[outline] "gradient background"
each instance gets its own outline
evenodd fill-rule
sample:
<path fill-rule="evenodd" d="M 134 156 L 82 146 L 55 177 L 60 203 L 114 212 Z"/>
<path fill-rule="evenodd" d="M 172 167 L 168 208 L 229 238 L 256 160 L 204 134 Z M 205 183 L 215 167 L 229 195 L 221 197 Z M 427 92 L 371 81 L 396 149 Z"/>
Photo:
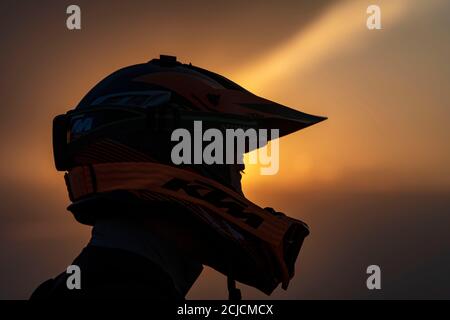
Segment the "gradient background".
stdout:
<path fill-rule="evenodd" d="M 121 67 L 150 60 L 161 53 L 177 55 L 179 59 L 223 74 L 262 96 L 313 114 L 328 116 L 330 120 L 280 140 L 281 166 L 276 176 L 259 176 L 257 167 L 247 167 L 243 188 L 249 199 L 263 206 L 270 206 L 308 222 L 312 231 L 301 253 L 296 275 L 287 291 L 275 290 L 272 299 L 336 298 L 450 298 L 450 149 L 450 69 L 449 58 L 450 2 L 445 0 L 261 1 L 126 1 L 1 1 L 0 5 L 0 95 L 2 102 L 0 111 L 0 298 L 27 298 L 39 283 L 64 270 L 89 239 L 90 228 L 75 223 L 66 209 L 68 200 L 62 175 L 54 170 L 51 149 L 51 122 L 53 117 L 75 106 L 87 91 L 106 75 Z M 226 279 L 215 271 L 207 268 L 187 298 L 226 298 Z M 82 12 L 82 31 L 66 30 L 66 7 L 73 3 L 80 5 Z M 366 287 L 366 267 L 375 263 L 382 268 L 382 291 L 369 291 Z M 368 4 L 379 4 L 382 10 L 382 30 L 370 31 L 365 27 Z M 244 298 L 267 298 L 264 294 L 242 285 Z"/>

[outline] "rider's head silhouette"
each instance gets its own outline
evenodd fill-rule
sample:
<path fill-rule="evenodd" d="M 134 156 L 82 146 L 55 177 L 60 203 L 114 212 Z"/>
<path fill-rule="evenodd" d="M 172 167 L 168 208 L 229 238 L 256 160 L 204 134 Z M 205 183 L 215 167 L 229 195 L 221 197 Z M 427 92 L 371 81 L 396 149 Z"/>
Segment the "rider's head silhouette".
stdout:
<path fill-rule="evenodd" d="M 230 128 L 246 130 L 278 129 L 280 137 L 322 121 L 324 118 L 303 113 L 257 96 L 224 77 L 210 71 L 176 61 L 176 57 L 162 56 L 147 63 L 135 65 L 118 70 L 101 81 L 84 97 L 75 109 L 54 119 L 53 139 L 55 163 L 58 170 L 67 172 L 65 176 L 71 204 L 69 208 L 78 222 L 93 226 L 92 239 L 74 263 L 82 269 L 81 290 L 66 290 L 66 273 L 44 283 L 32 297 L 146 297 L 160 299 L 183 299 L 205 265 L 210 266 L 227 276 L 230 298 L 237 299 L 241 296 L 235 286 L 235 279 L 269 294 L 281 283 L 285 289 L 294 273 L 294 264 L 303 241 L 309 232 L 306 224 L 269 208 L 263 209 L 246 199 L 242 191 L 240 179 L 244 166 L 240 161 L 208 164 L 194 160 L 190 163 L 175 164 L 173 160 L 174 130 L 181 128 L 195 136 L 194 122 L 201 121 L 204 129 L 212 128 L 222 132 Z M 233 149 L 232 159 L 242 159 L 243 154 L 256 147 L 246 142 L 242 150 Z M 189 151 L 194 159 L 199 150 L 193 146 Z"/>

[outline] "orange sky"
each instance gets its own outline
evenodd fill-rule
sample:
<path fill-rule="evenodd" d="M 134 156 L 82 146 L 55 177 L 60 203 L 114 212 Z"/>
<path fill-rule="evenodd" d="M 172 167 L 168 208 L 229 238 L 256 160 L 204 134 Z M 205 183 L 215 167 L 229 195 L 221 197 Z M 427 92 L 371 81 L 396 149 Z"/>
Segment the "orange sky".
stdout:
<path fill-rule="evenodd" d="M 17 60 L 24 64 L 11 70 L 6 85 L 7 99 L 15 110 L 2 110 L 12 121 L 2 121 L 2 126 L 8 133 L 8 139 L 2 143 L 3 150 L 14 150 L 14 152 L 3 152 L 1 174 L 18 178 L 22 175 L 28 179 L 47 180 L 55 176 L 51 163 L 51 155 L 48 151 L 50 129 L 47 120 L 75 105 L 89 88 L 108 73 L 119 67 L 148 60 L 161 52 L 179 55 L 181 59 L 223 73 L 258 94 L 310 113 L 329 116 L 330 120 L 315 127 L 281 140 L 282 171 L 272 182 L 293 184 L 291 171 L 298 172 L 304 184 L 332 181 L 352 171 L 391 171 L 389 185 L 414 183 L 440 187 L 450 183 L 448 164 L 450 156 L 447 146 L 448 131 L 446 121 L 449 115 L 448 64 L 449 43 L 445 41 L 448 24 L 443 13 L 448 4 L 444 1 L 380 1 L 383 6 L 383 31 L 368 31 L 365 27 L 365 1 L 346 1 L 327 6 L 325 13 L 305 27 L 290 31 L 291 35 L 252 55 L 248 60 L 243 57 L 233 63 L 223 64 L 220 52 L 231 46 L 237 47 L 250 39 L 228 39 L 222 43 L 213 42 L 213 47 L 192 47 L 187 39 L 169 41 L 153 30 L 156 36 L 144 41 L 141 31 L 136 33 L 144 22 L 139 19 L 125 28 L 119 23 L 112 25 L 111 30 L 106 33 L 106 22 L 112 24 L 106 16 L 92 27 L 89 10 L 84 21 L 86 30 L 74 34 L 56 29 L 52 23 L 45 45 L 48 50 L 39 49 L 40 36 L 26 28 L 14 43 L 19 49 Z M 170 24 L 169 30 L 162 28 L 169 38 L 179 31 L 177 25 Z M 16 125 L 24 116 L 32 135 Z M 32 155 L 36 165 L 27 170 L 25 164 Z M 193 31 L 198 31 L 197 22 L 182 20 L 181 24 L 189 22 Z M 125 41 L 127 49 L 113 44 L 117 41 Z M 19 86 L 21 90 L 19 96 L 13 88 Z M 391 177 L 393 171 L 398 176 L 398 180 Z M 108 47 L 108 53 L 103 52 L 102 47 Z"/>
<path fill-rule="evenodd" d="M 317 183 L 333 183 L 356 173 L 367 171 L 366 179 L 352 179 L 369 187 L 380 187 L 380 183 L 386 188 L 430 186 L 439 187 L 450 185 L 450 150 L 448 146 L 449 131 L 447 121 L 450 115 L 449 70 L 447 60 L 450 47 L 446 33 L 448 29 L 443 13 L 448 4 L 444 2 L 398 1 L 380 2 L 383 7 L 383 31 L 369 31 L 363 28 L 365 1 L 350 2 L 332 8 L 312 25 L 263 55 L 260 59 L 237 72 L 237 80 L 248 88 L 289 105 L 296 106 L 303 110 L 328 116 L 328 121 L 299 134 L 281 140 L 282 170 L 276 178 L 263 178 L 281 186 L 287 183 L 291 184 L 309 185 Z M 436 22 L 433 17 L 441 17 Z"/>
<path fill-rule="evenodd" d="M 397 212 L 394 206 L 389 207 L 390 195 L 418 194 L 423 200 L 418 207 L 428 207 L 428 201 L 439 204 L 448 212 L 445 200 L 432 198 L 450 189 L 449 116 L 450 82 L 448 29 L 449 1 L 391 0 L 376 1 L 382 8 L 382 30 L 370 31 L 365 28 L 365 8 L 374 1 L 349 1 L 286 2 L 283 7 L 271 1 L 257 7 L 236 2 L 227 5 L 196 1 L 189 5 L 182 2 L 171 2 L 158 6 L 142 2 L 79 1 L 83 14 L 83 29 L 74 33 L 65 29 L 65 3 L 46 5 L 2 3 L 1 8 L 2 18 L 1 89 L 4 105 L 1 110 L 0 131 L 4 138 L 1 146 L 0 173 L 4 231 L 2 237 L 23 250 L 20 257 L 8 250 L 18 264 L 38 252 L 61 252 L 61 258 L 40 259 L 40 269 L 48 276 L 70 260 L 87 240 L 89 229 L 74 224 L 64 210 L 67 202 L 62 175 L 54 170 L 51 149 L 51 119 L 75 106 L 86 92 L 106 75 L 121 67 L 150 60 L 161 53 L 177 55 L 180 60 L 223 74 L 259 95 L 309 113 L 327 116 L 327 121 L 280 140 L 280 172 L 274 176 L 260 176 L 256 167 L 249 166 L 244 177 L 244 192 L 258 204 L 275 206 L 289 214 L 305 220 L 314 226 L 309 248 L 305 248 L 305 264 L 313 280 L 319 261 L 333 261 L 331 257 L 323 258 L 320 254 L 330 249 L 331 244 L 323 232 L 331 232 L 330 217 L 336 205 L 350 226 L 355 216 L 346 215 L 346 197 L 353 193 L 382 194 L 388 211 Z M 219 275 L 210 275 L 218 279 L 210 289 L 204 279 L 192 293 L 193 297 L 219 297 L 224 293 Z M 0 297 L 11 295 L 22 296 L 42 278 L 42 273 L 36 272 L 31 280 L 17 289 L 2 290 Z M 309 296 L 300 282 L 294 282 L 294 293 L 277 293 L 279 297 L 295 298 Z M 372 211 L 379 198 L 368 198 L 366 204 L 353 209 L 359 212 Z M 396 220 L 409 208 L 407 203 L 401 202 Z M 30 243 L 45 243 L 46 249 L 36 248 Z M 360 241 L 365 241 L 365 233 L 359 232 Z M 58 239 L 60 246 L 56 246 L 50 239 Z M 323 208 L 310 201 L 323 202 Z M 350 241 L 346 233 L 341 242 Z M 314 288 L 311 279 L 306 288 Z M 36 203 L 46 205 L 36 210 Z"/>

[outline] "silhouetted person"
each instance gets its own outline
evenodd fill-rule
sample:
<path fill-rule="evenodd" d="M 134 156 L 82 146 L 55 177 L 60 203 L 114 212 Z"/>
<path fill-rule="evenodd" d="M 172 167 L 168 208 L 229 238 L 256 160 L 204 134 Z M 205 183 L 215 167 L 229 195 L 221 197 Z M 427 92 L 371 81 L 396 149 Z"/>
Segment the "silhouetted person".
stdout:
<path fill-rule="evenodd" d="M 200 121 L 204 129 L 213 128 L 223 133 L 230 128 L 245 130 L 278 129 L 280 137 L 324 120 L 320 117 L 309 115 L 256 96 L 226 78 L 204 69 L 178 62 L 175 57 L 162 56 L 147 63 L 127 67 L 115 72 L 96 85 L 81 101 L 75 109 L 56 117 L 53 124 L 53 143 L 56 169 L 67 172 L 65 177 L 71 204 L 68 208 L 79 223 L 93 226 L 91 240 L 72 263 L 81 269 L 81 289 L 69 289 L 67 283 L 72 274 L 64 271 L 53 279 L 46 281 L 34 291 L 31 299 L 64 298 L 145 298 L 171 300 L 183 300 L 202 270 L 202 265 L 208 265 L 227 276 L 230 299 L 240 299 L 240 292 L 235 287 L 235 279 L 269 294 L 281 283 L 285 289 L 294 273 L 294 265 L 303 240 L 309 233 L 306 224 L 269 208 L 263 209 L 246 199 L 241 188 L 242 157 L 244 152 L 251 151 L 278 137 L 267 136 L 267 141 L 259 140 L 257 146 L 246 140 L 244 149 L 234 148 L 232 163 L 200 163 L 196 160 L 180 164 L 174 161 L 174 148 L 180 140 L 174 137 L 174 130 L 181 129 L 195 137 L 195 123 Z M 193 145 L 189 153 L 193 158 L 204 155 Z M 231 152 L 223 146 L 224 157 Z"/>

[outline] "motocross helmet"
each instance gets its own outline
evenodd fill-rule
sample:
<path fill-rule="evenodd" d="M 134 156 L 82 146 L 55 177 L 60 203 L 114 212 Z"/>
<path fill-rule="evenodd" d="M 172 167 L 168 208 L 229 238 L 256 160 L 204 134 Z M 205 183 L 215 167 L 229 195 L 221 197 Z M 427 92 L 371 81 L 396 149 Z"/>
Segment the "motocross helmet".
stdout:
<path fill-rule="evenodd" d="M 264 209 L 246 199 L 239 185 L 233 182 L 231 170 L 242 170 L 242 165 L 230 164 L 189 164 L 175 165 L 171 160 L 172 132 L 179 127 L 193 132 L 195 121 L 202 121 L 203 127 L 224 130 L 228 128 L 255 129 L 278 129 L 281 137 L 327 119 L 304 113 L 257 96 L 223 76 L 195 66 L 178 62 L 174 56 L 162 56 L 158 59 L 120 69 L 99 82 L 80 102 L 74 109 L 55 117 L 53 124 L 54 159 L 57 170 L 66 172 L 65 179 L 72 204 L 68 208 L 80 223 L 93 225 L 98 218 L 113 214 L 127 214 L 137 208 L 145 212 L 149 208 L 164 208 L 168 215 L 183 211 L 183 218 L 193 222 L 191 228 L 197 228 L 204 241 L 218 247 L 217 254 L 206 254 L 200 257 L 201 261 L 229 277 L 229 290 L 234 290 L 234 279 L 270 294 L 281 283 L 285 290 L 294 273 L 294 265 L 304 239 L 310 233 L 307 224 L 270 209 Z M 246 144 L 244 152 L 252 151 L 255 147 Z"/>

